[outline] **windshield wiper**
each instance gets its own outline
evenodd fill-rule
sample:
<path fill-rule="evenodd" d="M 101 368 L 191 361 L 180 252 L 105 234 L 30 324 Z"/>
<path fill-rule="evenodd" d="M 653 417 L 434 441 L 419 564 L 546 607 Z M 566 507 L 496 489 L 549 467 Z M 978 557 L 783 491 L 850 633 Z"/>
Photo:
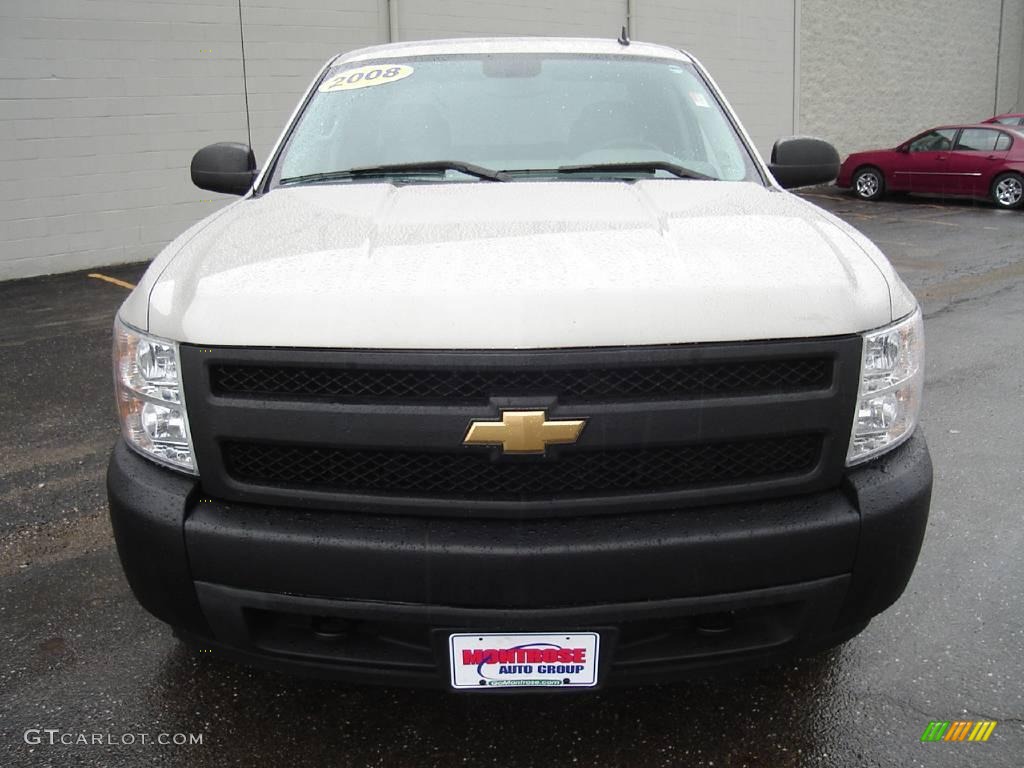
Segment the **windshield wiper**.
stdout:
<path fill-rule="evenodd" d="M 356 167 L 346 170 L 323 172 L 283 178 L 279 181 L 282 185 L 323 182 L 335 180 L 374 177 L 384 177 L 396 175 L 453 170 L 478 178 L 491 181 L 507 181 L 508 177 L 504 173 L 463 161 L 440 160 L 386 165 Z"/>
<path fill-rule="evenodd" d="M 671 162 L 659 161 L 642 161 L 640 162 L 631 162 L 579 165 L 561 166 L 556 169 L 559 174 L 610 173 L 653 173 L 659 170 L 667 172 L 681 178 L 701 180 L 719 180 L 713 177 Z"/>

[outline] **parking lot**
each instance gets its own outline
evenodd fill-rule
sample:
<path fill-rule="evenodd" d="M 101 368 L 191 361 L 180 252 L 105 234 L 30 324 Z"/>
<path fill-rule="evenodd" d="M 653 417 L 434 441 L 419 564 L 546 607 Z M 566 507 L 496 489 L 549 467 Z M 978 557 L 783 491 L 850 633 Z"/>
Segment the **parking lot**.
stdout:
<path fill-rule="evenodd" d="M 476 697 L 433 692 L 361 688 L 254 671 L 189 651 L 137 605 L 122 576 L 107 522 L 103 478 L 108 451 L 118 437 L 110 385 L 109 338 L 112 315 L 144 267 L 134 266 L 0 284 L 0 657 L 0 765 L 156 765 L 179 766 L 325 765 L 880 766 L 1018 766 L 1024 747 L 1024 610 L 1019 593 L 1024 577 L 1024 472 L 1024 215 L 976 203 L 909 198 L 866 204 L 827 187 L 804 194 L 862 230 L 886 252 L 925 307 L 928 354 L 924 426 L 935 465 L 935 489 L 929 526 L 918 567 L 903 598 L 852 641 L 830 653 L 751 673 L 656 688 L 607 690 L 593 695 Z M 987 743 L 920 743 L 929 720 L 997 720 L 998 724 Z M 103 744 L 25 743 L 27 729 L 104 736 Z M 141 734 L 201 734 L 201 745 L 142 743 Z"/>

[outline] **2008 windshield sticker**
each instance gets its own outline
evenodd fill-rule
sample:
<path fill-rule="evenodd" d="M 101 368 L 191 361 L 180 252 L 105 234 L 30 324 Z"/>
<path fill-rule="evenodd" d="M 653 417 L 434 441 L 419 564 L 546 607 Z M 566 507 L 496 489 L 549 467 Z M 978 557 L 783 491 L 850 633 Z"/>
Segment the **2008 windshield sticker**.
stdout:
<path fill-rule="evenodd" d="M 365 88 L 396 82 L 412 75 L 414 71 L 414 67 L 407 65 L 368 65 L 362 67 L 346 70 L 335 75 L 329 77 L 317 88 L 321 92 L 332 92 Z"/>

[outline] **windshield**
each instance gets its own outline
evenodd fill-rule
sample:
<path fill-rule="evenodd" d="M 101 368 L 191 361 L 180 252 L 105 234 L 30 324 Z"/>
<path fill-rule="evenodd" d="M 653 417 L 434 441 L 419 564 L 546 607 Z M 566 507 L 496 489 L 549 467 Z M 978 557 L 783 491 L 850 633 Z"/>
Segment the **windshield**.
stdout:
<path fill-rule="evenodd" d="M 633 176 L 759 180 L 751 158 L 719 104 L 692 65 L 676 60 L 626 56 L 517 54 L 453 55 L 343 64 L 326 72 L 290 135 L 274 168 L 273 184 L 333 182 L 345 183 L 382 175 L 479 182 L 487 178 L 480 171 L 505 171 L 500 180 L 541 176 L 572 179 Z M 440 160 L 471 166 L 473 174 L 454 167 L 419 169 L 384 169 L 376 176 L 366 176 L 365 168 L 430 164 Z M 634 166 L 587 170 L 578 166 Z M 364 169 L 363 174 L 344 174 L 350 169 Z"/>

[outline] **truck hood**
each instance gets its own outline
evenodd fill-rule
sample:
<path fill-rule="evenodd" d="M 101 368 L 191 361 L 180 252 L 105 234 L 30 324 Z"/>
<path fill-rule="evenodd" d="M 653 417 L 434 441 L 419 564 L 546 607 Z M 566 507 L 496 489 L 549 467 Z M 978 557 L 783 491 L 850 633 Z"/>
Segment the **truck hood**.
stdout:
<path fill-rule="evenodd" d="M 678 343 L 840 335 L 880 326 L 894 319 L 890 291 L 902 286 L 883 257 L 865 238 L 816 207 L 788 193 L 751 183 L 674 180 L 322 185 L 282 189 L 231 204 L 190 229 L 161 253 L 122 310 L 122 319 L 156 335 L 196 344 L 307 347 L 453 349 L 573 347 Z M 904 287 L 900 295 L 900 315 L 914 306 Z"/>

